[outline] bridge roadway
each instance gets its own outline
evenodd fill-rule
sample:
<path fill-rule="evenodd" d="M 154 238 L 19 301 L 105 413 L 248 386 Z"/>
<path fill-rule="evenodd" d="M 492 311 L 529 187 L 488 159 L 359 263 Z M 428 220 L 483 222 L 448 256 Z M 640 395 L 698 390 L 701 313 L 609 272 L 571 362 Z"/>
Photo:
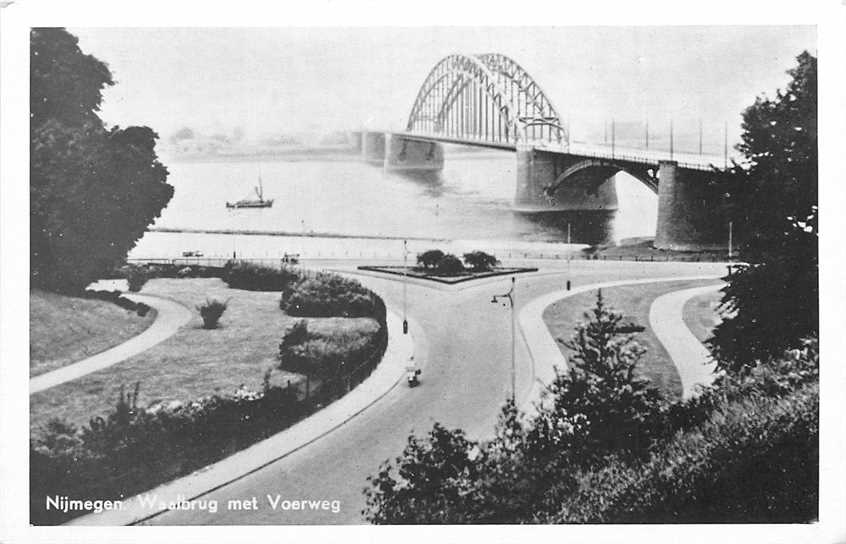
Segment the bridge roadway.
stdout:
<path fill-rule="evenodd" d="M 203 497 L 217 499 L 221 508 L 214 514 L 202 511 L 171 511 L 148 520 L 144 524 L 178 525 L 313 524 L 362 524 L 366 477 L 376 472 L 381 462 L 399 455 L 411 430 L 419 435 L 429 431 L 434 422 L 464 429 L 471 437 L 483 437 L 491 434 L 500 407 L 509 394 L 511 341 L 509 309 L 490 303 L 491 295 L 508 291 L 510 278 L 502 277 L 449 287 L 408 284 L 408 306 L 414 334 L 416 359 L 423 369 L 421 386 L 411 390 L 403 384 L 345 425 L 299 451 Z M 575 285 L 617 280 L 724 273 L 724 265 L 693 263 L 572 262 L 570 276 Z M 551 263 L 538 273 L 517 276 L 517 312 L 531 299 L 562 288 L 566 279 L 565 263 Z M 341 500 L 341 511 L 275 511 L 268 504 L 266 494 L 289 499 Z M 532 367 L 526 346 L 518 333 L 517 366 L 518 402 L 525 397 L 531 385 Z M 398 279 L 362 277 L 362 281 L 378 291 L 393 308 L 401 308 L 402 284 Z M 232 499 L 247 499 L 258 497 L 259 511 L 226 511 L 225 504 Z M 667 292 L 681 288 L 681 282 L 667 283 Z"/>
<path fill-rule="evenodd" d="M 564 155 L 571 155 L 588 159 L 606 159 L 621 163 L 632 163 L 657 167 L 660 161 L 675 161 L 681 169 L 708 171 L 725 166 L 728 156 L 683 152 L 671 152 L 667 150 L 638 148 L 607 144 L 593 144 L 582 142 L 575 142 L 567 145 L 541 140 L 527 142 L 525 145 L 537 150 Z M 434 142 L 473 147 L 480 147 L 508 151 L 516 151 L 519 145 L 514 142 L 496 142 L 468 137 L 452 137 L 435 134 L 399 132 L 391 134 L 408 140 L 426 142 Z"/>

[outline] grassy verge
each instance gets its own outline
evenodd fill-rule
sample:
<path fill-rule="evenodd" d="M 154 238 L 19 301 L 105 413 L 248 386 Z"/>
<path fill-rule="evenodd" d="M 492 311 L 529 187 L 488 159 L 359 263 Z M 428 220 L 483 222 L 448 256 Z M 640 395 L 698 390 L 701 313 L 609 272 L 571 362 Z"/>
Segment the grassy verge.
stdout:
<path fill-rule="evenodd" d="M 719 290 L 694 297 L 686 302 L 683 311 L 683 318 L 686 325 L 700 342 L 703 342 L 709 338 L 714 328 L 720 321 L 718 309 L 723 294 Z"/>
<path fill-rule="evenodd" d="M 603 295 L 608 306 L 624 315 L 624 321 L 645 327 L 644 331 L 636 334 L 636 338 L 647 350 L 639 365 L 641 373 L 646 377 L 669 399 L 679 398 L 682 390 L 680 378 L 674 364 L 661 343 L 649 327 L 649 311 L 653 300 L 664 293 L 705 284 L 702 280 L 691 282 L 665 282 L 654 284 L 645 284 L 603 289 Z M 597 292 L 592 291 L 573 296 L 553 304 L 544 313 L 543 318 L 554 338 L 566 341 L 570 339 L 577 323 L 584 320 L 583 313 L 594 306 Z M 711 311 L 704 306 L 694 306 L 693 310 L 707 314 Z M 565 357 L 569 357 L 569 350 L 558 341 L 559 348 Z"/>
<path fill-rule="evenodd" d="M 36 376 L 82 360 L 107 350 L 139 334 L 152 324 L 155 318 L 154 310 L 141 317 L 112 303 L 99 300 L 73 297 L 37 290 L 30 290 L 30 376 Z"/>
<path fill-rule="evenodd" d="M 175 335 L 154 347 L 121 363 L 33 395 L 30 399 L 31 429 L 35 430 L 54 417 L 61 417 L 75 424 L 87 423 L 90 417 L 110 411 L 117 401 L 121 385 L 141 382 L 138 406 L 145 406 L 158 401 L 188 400 L 215 393 L 229 393 L 243 385 L 248 389 L 261 390 L 265 371 L 272 369 L 271 382 L 284 387 L 289 381 L 294 385 L 303 380 L 302 376 L 276 369 L 278 346 L 286 328 L 294 319 L 279 310 L 279 293 L 233 290 L 216 277 L 191 279 L 153 279 L 145 285 L 142 293 L 166 297 L 177 301 L 192 309 L 208 297 L 229 300 L 229 306 L 222 318 L 218 330 L 204 330 L 199 313 Z M 338 328 L 372 330 L 372 320 L 368 318 L 337 319 L 329 318 L 308 318 L 311 330 L 327 333 Z"/>

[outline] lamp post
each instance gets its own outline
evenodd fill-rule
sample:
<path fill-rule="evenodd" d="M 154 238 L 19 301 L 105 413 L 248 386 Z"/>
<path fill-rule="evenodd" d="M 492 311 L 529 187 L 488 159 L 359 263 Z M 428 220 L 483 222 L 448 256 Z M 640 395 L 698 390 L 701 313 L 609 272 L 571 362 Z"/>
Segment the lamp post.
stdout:
<path fill-rule="evenodd" d="M 567 242 L 568 246 L 567 259 L 567 276 L 566 285 L 568 292 L 571 287 L 571 254 L 572 248 L 570 247 L 571 243 L 571 225 L 568 221 L 567 228 Z"/>
<path fill-rule="evenodd" d="M 407 308 L 407 280 L 408 276 L 407 271 L 407 256 L 408 258 L 407 240 L 403 240 L 403 245 L 403 314 L 403 334 L 408 334 Z"/>
<path fill-rule="evenodd" d="M 511 335 L 512 339 L 511 360 L 511 402 L 516 405 L 516 330 L 515 315 L 516 277 L 511 277 L 511 288 L 507 293 L 499 295 L 493 295 L 490 303 L 495 304 L 503 298 L 507 298 L 510 304 L 511 320 Z"/>

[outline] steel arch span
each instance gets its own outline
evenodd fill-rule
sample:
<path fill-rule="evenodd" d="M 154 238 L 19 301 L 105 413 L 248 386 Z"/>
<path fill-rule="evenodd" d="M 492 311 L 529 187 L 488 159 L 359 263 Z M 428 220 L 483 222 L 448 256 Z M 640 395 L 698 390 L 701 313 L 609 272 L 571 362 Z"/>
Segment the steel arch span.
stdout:
<path fill-rule="evenodd" d="M 555 107 L 534 79 L 518 64 L 507 56 L 499 54 L 486 54 L 472 55 L 454 54 L 446 57 L 436 64 L 427 76 L 416 97 L 406 128 L 409 134 L 430 135 L 462 141 L 514 146 L 520 143 L 536 143 L 547 142 L 565 146 L 569 144 L 568 134 Z"/>

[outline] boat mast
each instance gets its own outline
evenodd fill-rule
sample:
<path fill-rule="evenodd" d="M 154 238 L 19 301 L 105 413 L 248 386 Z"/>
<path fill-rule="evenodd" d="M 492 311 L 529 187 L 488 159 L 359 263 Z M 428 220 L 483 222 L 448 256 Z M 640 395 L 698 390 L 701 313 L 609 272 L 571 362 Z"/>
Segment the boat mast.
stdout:
<path fill-rule="evenodd" d="M 258 197 L 260 201 L 263 201 L 263 191 L 261 175 L 260 170 L 260 166 L 259 168 L 258 183 L 259 183 L 258 187 L 255 189 Z"/>

